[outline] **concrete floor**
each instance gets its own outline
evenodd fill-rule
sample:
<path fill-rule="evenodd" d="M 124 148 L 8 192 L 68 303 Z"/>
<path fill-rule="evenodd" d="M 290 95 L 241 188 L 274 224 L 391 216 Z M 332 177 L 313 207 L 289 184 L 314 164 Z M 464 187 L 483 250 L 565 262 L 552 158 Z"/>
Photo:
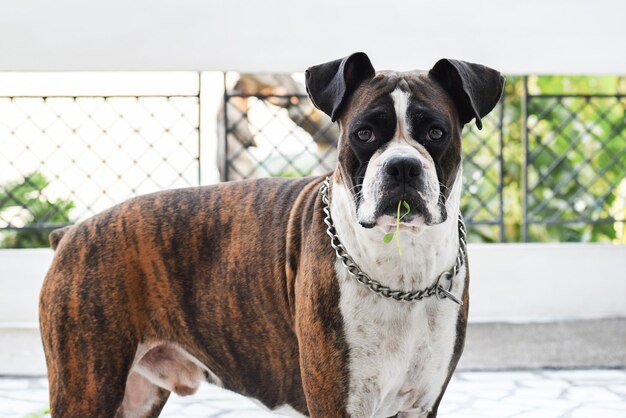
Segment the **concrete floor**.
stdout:
<path fill-rule="evenodd" d="M 583 320 L 557 322 L 516 324 L 510 323 L 469 323 L 465 348 L 459 364 L 459 370 L 495 370 L 552 368 L 556 369 L 595 368 L 626 368 L 626 318 Z"/>
<path fill-rule="evenodd" d="M 626 418 L 626 370 L 587 369 L 583 370 L 558 370 L 483 372 L 457 372 L 452 381 L 441 405 L 439 417 L 446 418 Z M 161 416 L 169 418 L 209 417 L 214 418 L 268 418 L 278 416 L 260 408 L 250 400 L 207 384 L 202 386 L 196 395 L 184 398 L 172 395 Z M 0 418 L 46 417 L 44 414 L 28 415 L 42 411 L 47 405 L 47 380 L 43 378 L 6 378 L 0 378 Z"/>
<path fill-rule="evenodd" d="M 467 417 L 544 418 L 561 417 L 599 418 L 626 417 L 626 318 L 579 321 L 523 324 L 478 323 L 469 325 L 465 350 L 458 369 L 443 400 L 439 416 L 455 418 Z M 162 416 L 171 418 L 204 417 L 234 417 L 268 418 L 276 415 L 260 409 L 253 401 L 209 385 L 204 385 L 195 396 L 183 398 L 172 396 L 168 402 Z M 28 415 L 43 411 L 48 402 L 47 383 L 46 378 L 0 377 L 0 418 L 45 417 L 45 414 Z M 5 365 L 14 365 L 15 374 L 25 372 L 24 361 L 9 361 Z M 0 351 L 11 348 L 17 351 L 20 339 L 10 339 L 11 344 L 0 344 Z M 29 340 L 23 346 L 40 350 L 39 336 L 32 332 L 35 343 Z M 30 362 L 42 362 L 42 353 L 34 353 Z M 34 369 L 45 371 L 42 363 Z M 25 358 L 23 348 L 19 353 Z"/>
<path fill-rule="evenodd" d="M 615 319 L 583 320 L 542 323 L 469 323 L 465 347 L 458 369 L 463 371 L 562 368 L 570 369 L 591 368 L 626 368 L 626 318 Z M 0 330 L 0 375 L 33 376 L 44 375 L 46 371 L 41 339 L 37 328 L 24 329 L 20 328 L 5 328 Z"/>

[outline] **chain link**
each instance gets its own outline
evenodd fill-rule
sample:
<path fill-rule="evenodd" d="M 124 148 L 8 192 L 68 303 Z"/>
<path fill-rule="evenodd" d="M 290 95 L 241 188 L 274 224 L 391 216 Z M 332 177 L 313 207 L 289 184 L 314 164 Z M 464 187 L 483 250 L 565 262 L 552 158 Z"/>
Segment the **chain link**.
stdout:
<path fill-rule="evenodd" d="M 410 292 L 399 290 L 394 290 L 369 277 L 366 273 L 361 270 L 340 241 L 335 228 L 330 212 L 328 192 L 330 181 L 328 176 L 323 183 L 320 190 L 323 204 L 324 204 L 323 210 L 325 214 L 324 222 L 327 226 L 326 232 L 331 239 L 331 246 L 351 277 L 352 276 L 361 284 L 380 296 L 398 301 L 410 302 L 417 301 L 436 295 L 437 299 L 443 299 L 448 298 L 458 304 L 463 303 L 451 293 L 454 278 L 460 270 L 464 262 L 466 254 L 466 228 L 460 212 L 458 216 L 459 248 L 455 263 L 451 268 L 440 274 L 434 284 L 426 288 Z M 442 279 L 450 281 L 447 289 L 440 283 Z"/>

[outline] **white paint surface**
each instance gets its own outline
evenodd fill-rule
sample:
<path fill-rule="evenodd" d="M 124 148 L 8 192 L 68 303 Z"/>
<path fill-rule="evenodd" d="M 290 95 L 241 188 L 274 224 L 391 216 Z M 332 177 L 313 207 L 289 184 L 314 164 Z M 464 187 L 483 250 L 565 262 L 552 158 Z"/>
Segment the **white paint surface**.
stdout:
<path fill-rule="evenodd" d="M 626 317 L 626 246 L 598 244 L 556 244 L 470 244 L 470 322 L 540 322 L 597 318 Z M 45 249 L 0 250 L 0 374 L 44 374 L 45 366 L 37 324 L 37 303 L 40 286 L 52 258 L 52 251 Z"/>
<path fill-rule="evenodd" d="M 22 0 L 4 2 L 0 16 L 0 71 L 56 71 L 185 70 L 300 71 L 311 65 L 344 56 L 358 50 L 368 51 L 376 67 L 399 69 L 428 68 L 440 57 L 458 58 L 486 64 L 507 73 L 544 73 L 611 74 L 626 73 L 626 54 L 622 53 L 626 34 L 626 2 L 619 0 L 486 0 L 474 1 L 452 0 L 431 1 L 377 0 L 316 1 L 268 0 L 257 2 L 242 0 L 217 1 L 197 0 L 150 0 L 86 2 L 81 0 Z"/>
<path fill-rule="evenodd" d="M 538 322 L 615 317 L 626 317 L 626 245 L 588 244 L 531 243 L 527 244 L 470 244 L 468 249 L 470 258 L 470 322 Z M 52 258 L 52 250 L 42 249 L 5 250 L 0 251 L 0 327 L 10 324 L 37 324 L 37 300 L 42 281 Z"/>
<path fill-rule="evenodd" d="M 626 317 L 626 245 L 541 243 L 541 244 L 474 244 L 469 246 L 470 282 L 470 322 L 544 322 L 562 320 Z"/>
<path fill-rule="evenodd" d="M 39 292 L 44 278 L 53 258 L 53 251 L 48 249 L 1 249 L 0 254 L 0 328 L 9 324 L 27 324 L 31 326 L 38 323 L 38 302 Z"/>

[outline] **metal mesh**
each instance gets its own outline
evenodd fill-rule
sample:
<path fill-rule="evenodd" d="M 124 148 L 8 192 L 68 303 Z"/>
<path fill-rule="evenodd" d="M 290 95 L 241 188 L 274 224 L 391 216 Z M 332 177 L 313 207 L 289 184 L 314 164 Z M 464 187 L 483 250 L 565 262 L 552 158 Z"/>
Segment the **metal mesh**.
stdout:
<path fill-rule="evenodd" d="M 0 97 L 0 226 L 3 230 L 50 228 L 85 218 L 133 196 L 166 188 L 194 185 L 199 184 L 199 141 L 198 96 L 169 96 L 165 97 Z"/>
<path fill-rule="evenodd" d="M 44 245 L 48 229 L 83 219 L 133 196 L 167 188 L 191 186 L 200 184 L 200 96 L 46 97 L 0 97 L 0 245 Z M 526 160 L 518 167 L 516 160 L 507 171 L 510 207 L 507 211 L 508 226 L 521 225 L 523 241 L 592 241 L 626 235 L 626 124 L 625 119 L 626 95 L 533 95 L 527 94 L 523 103 L 524 116 L 512 112 L 505 121 L 503 101 L 483 122 L 483 131 L 469 124 L 463 133 L 464 172 L 463 211 L 467 221 L 470 240 L 504 241 L 503 212 L 503 131 L 521 122 L 524 136 L 522 153 L 515 151 L 519 145 L 507 141 L 507 163 L 523 154 Z M 291 81 L 290 94 L 247 94 L 227 90 L 218 120 L 218 165 L 223 180 L 272 176 L 295 177 L 328 173 L 335 167 L 338 129 L 327 117 L 313 107 L 307 96 Z M 7 241 L 2 234 L 19 234 L 25 231 L 43 231 L 40 235 L 20 241 Z M 522 215 L 515 209 L 519 198 L 524 205 Z M 615 232 L 620 221 L 624 231 Z"/>
<path fill-rule="evenodd" d="M 502 100 L 495 109 L 486 117 L 482 121 L 483 129 L 479 131 L 473 123 L 466 125 L 463 134 L 463 176 L 464 192 L 461 199 L 462 210 L 471 237 L 479 233 L 482 241 L 502 241 L 504 237 L 503 216 L 503 165 L 502 161 L 503 145 L 503 123 L 504 103 Z"/>
<path fill-rule="evenodd" d="M 339 135 L 338 129 L 327 117 L 314 108 L 306 95 L 260 95 L 226 94 L 225 99 L 225 116 L 224 120 L 225 148 L 222 156 L 223 160 L 222 179 L 227 180 L 273 176 L 294 177 L 325 173 L 334 169 L 336 158 L 336 141 Z"/>
<path fill-rule="evenodd" d="M 306 95 L 259 95 L 225 94 L 225 149 L 222 174 L 224 180 L 272 176 L 295 177 L 329 172 L 334 168 L 336 161 L 336 140 L 339 136 L 339 131 L 326 115 L 314 108 Z M 503 104 L 500 104 L 483 122 L 483 131 L 468 125 L 464 130 L 463 147 L 465 156 L 463 180 L 468 193 L 464 194 L 462 204 L 465 217 L 472 235 L 475 226 L 482 225 L 481 234 L 485 240 L 496 241 L 502 239 L 502 120 Z"/>
<path fill-rule="evenodd" d="M 543 240 L 555 227 L 568 232 L 564 237 L 574 241 L 593 239 L 593 235 L 604 229 L 612 229 L 613 223 L 626 220 L 625 206 L 626 200 L 626 124 L 625 120 L 626 96 L 582 95 L 549 95 L 535 96 L 529 95 L 527 101 L 527 114 L 525 129 L 527 138 L 525 204 L 525 238 L 529 240 Z"/>

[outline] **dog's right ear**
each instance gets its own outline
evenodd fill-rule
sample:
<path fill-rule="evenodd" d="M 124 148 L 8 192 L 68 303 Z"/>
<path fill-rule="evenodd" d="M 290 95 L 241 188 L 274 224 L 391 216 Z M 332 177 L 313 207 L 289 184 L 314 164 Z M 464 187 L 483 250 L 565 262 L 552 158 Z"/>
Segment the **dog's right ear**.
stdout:
<path fill-rule="evenodd" d="M 343 106 L 349 97 L 363 81 L 374 76 L 375 71 L 367 55 L 361 51 L 344 58 L 307 68 L 305 75 L 306 81 L 306 88 L 310 98 L 316 107 L 331 117 L 332 122 L 337 120 Z"/>
<path fill-rule="evenodd" d="M 450 95 L 456 104 L 461 122 L 465 124 L 474 119 L 478 129 L 482 129 L 481 118 L 488 114 L 497 104 L 503 92 L 505 78 L 498 71 L 482 65 L 451 59 L 440 59 L 429 72 L 430 76 L 434 78 Z"/>

